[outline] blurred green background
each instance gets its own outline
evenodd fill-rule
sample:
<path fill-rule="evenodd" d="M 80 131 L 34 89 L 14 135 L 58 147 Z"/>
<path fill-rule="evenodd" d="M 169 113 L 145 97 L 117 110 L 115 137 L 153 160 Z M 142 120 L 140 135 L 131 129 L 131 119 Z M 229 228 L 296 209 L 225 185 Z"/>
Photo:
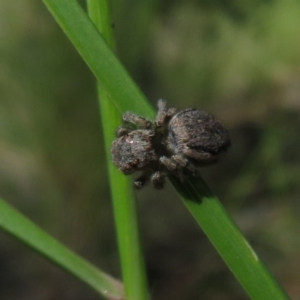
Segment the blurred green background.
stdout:
<path fill-rule="evenodd" d="M 213 0 L 113 1 L 114 23 L 120 59 L 154 105 L 159 98 L 167 99 L 170 106 L 181 108 L 196 107 L 212 112 L 229 128 L 233 146 L 220 164 L 201 169 L 202 175 L 233 217 L 258 254 L 293 299 L 300 299 L 300 217 L 299 186 L 300 148 L 300 2 L 295 0 L 265 0 L 261 1 Z M 41 2 L 37 0 L 10 1 L 1 0 L 0 8 L 0 195 L 52 235 L 102 269 L 119 278 L 120 272 L 112 211 L 94 78 L 72 46 Z M 211 299 L 220 300 L 242 300 L 248 298 L 233 276 L 185 208 L 169 183 L 164 191 L 156 191 L 150 186 L 137 193 L 143 246 L 153 300 Z M 9 300 L 18 299 L 48 300 L 53 299 L 100 299 L 97 295 L 83 284 L 49 263 L 12 238 L 0 231 L 0 298 Z"/>

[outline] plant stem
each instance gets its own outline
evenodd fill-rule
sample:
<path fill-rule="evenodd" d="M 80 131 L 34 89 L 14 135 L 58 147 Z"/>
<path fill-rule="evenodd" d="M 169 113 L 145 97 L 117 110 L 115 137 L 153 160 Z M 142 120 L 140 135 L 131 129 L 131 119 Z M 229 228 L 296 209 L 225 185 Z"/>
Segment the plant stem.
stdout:
<path fill-rule="evenodd" d="M 126 299 L 139 300 L 148 299 L 148 293 L 146 276 L 139 239 L 138 225 L 136 204 L 132 192 L 132 188 L 128 179 L 119 171 L 113 166 L 111 160 L 110 149 L 113 139 L 115 139 L 115 131 L 121 122 L 119 113 L 110 98 L 105 88 L 98 83 L 98 96 L 104 134 L 105 144 L 113 202 L 115 220 L 121 261 L 123 282 L 124 282 Z M 109 4 L 109 0 L 87 0 L 89 15 L 110 47 L 114 48 L 115 43 L 112 31 Z"/>
<path fill-rule="evenodd" d="M 183 185 L 177 177 L 172 177 L 171 180 L 175 188 L 181 195 L 184 203 L 197 222 L 201 227 L 223 259 L 251 298 L 257 300 L 264 300 L 268 299 L 285 300 L 290 299 L 268 270 L 244 237 L 239 229 L 220 203 L 218 199 L 211 191 L 202 178 L 191 179 Z"/>
<path fill-rule="evenodd" d="M 77 255 L 48 234 L 16 210 L 11 207 L 0 198 L 0 228 L 16 238 L 49 260 L 87 284 L 97 292 L 105 297 L 109 299 L 120 299 L 124 293 L 122 284 L 118 281 Z"/>

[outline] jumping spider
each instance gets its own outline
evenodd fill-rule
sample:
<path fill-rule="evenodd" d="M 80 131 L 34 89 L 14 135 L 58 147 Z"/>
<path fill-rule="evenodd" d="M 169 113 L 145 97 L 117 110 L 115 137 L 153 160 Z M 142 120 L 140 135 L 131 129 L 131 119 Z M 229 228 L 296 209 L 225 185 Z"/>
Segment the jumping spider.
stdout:
<path fill-rule="evenodd" d="M 209 113 L 195 109 L 187 109 L 177 113 L 174 108 L 167 108 L 165 100 L 158 100 L 158 111 L 155 119 L 153 122 L 141 116 L 128 112 L 123 115 L 124 126 L 119 127 L 117 131 L 117 139 L 113 142 L 111 150 L 113 161 L 117 168 L 127 175 L 138 171 L 142 171 L 142 175 L 134 181 L 134 187 L 138 189 L 142 188 L 149 179 L 156 189 L 163 189 L 166 175 L 174 174 L 184 181 L 186 177 L 197 176 L 197 167 L 214 163 L 220 158 L 221 154 L 225 153 L 230 145 L 230 139 L 227 130 Z M 135 125 L 137 129 L 133 128 Z"/>

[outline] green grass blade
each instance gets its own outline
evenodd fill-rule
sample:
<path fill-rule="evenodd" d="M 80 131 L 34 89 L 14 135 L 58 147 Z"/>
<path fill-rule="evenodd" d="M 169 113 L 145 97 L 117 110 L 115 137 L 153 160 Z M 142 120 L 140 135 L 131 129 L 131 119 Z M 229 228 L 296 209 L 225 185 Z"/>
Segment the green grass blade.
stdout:
<path fill-rule="evenodd" d="M 288 299 L 271 275 L 262 264 L 257 260 L 253 250 L 247 244 L 232 220 L 228 216 L 220 204 L 207 188 L 197 181 L 193 181 L 189 184 L 183 184 L 173 177 L 172 182 L 180 193 L 186 205 L 201 226 L 204 226 L 204 230 L 232 271 L 241 283 L 249 295 L 254 299 L 262 300 L 269 299 Z M 111 96 L 121 112 L 129 109 L 134 112 L 149 117 L 153 116 L 153 111 L 145 99 L 131 79 L 126 78 L 127 74 L 109 50 L 102 38 L 75 1 L 67 0 L 43 0 L 87 63 L 98 79 L 103 85 Z M 244 256 L 243 263 L 240 263 L 240 256 Z M 225 236 L 221 237 L 224 233 L 224 227 L 227 231 Z M 201 200 L 204 202 L 200 204 L 196 202 Z M 206 220 L 211 217 L 210 223 Z M 235 257 L 229 253 L 235 253 Z M 221 246 L 224 242 L 225 246 Z"/>
<path fill-rule="evenodd" d="M 269 299 L 289 299 L 288 297 L 272 276 L 243 236 L 242 234 L 225 210 L 217 198 L 210 190 L 202 179 L 203 178 L 192 179 L 184 185 L 176 178 L 172 176 L 171 180 L 174 186 L 181 195 L 185 204 L 203 230 L 236 277 L 252 299 L 262 300 Z"/>
<path fill-rule="evenodd" d="M 101 84 L 105 87 L 115 104 L 122 113 L 130 108 L 139 113 L 145 113 L 150 116 L 153 116 L 153 110 L 144 96 L 110 49 L 107 44 L 101 36 L 95 26 L 87 16 L 76 0 L 43 0 L 43 1 L 59 24 L 67 35 Z"/>
<path fill-rule="evenodd" d="M 125 176 L 112 165 L 111 158 L 110 149 L 112 142 L 115 138 L 115 129 L 120 125 L 120 114 L 112 102 L 105 88 L 98 84 L 98 93 L 99 103 L 105 142 L 106 152 L 113 202 L 116 227 L 122 270 L 122 276 L 125 288 L 125 294 L 127 299 L 138 300 L 149 299 L 148 295 L 146 274 L 140 247 L 136 206 L 129 178 Z M 115 43 L 112 31 L 110 16 L 109 1 L 105 0 L 88 0 L 88 9 L 89 15 L 107 43 L 113 48 Z"/>
<path fill-rule="evenodd" d="M 123 299 L 123 288 L 121 283 L 98 269 L 85 260 L 81 258 L 49 235 L 17 211 L 0 199 L 0 227 L 5 231 L 15 237 L 34 250 L 67 271 L 87 284 L 100 294 L 109 299 Z"/>

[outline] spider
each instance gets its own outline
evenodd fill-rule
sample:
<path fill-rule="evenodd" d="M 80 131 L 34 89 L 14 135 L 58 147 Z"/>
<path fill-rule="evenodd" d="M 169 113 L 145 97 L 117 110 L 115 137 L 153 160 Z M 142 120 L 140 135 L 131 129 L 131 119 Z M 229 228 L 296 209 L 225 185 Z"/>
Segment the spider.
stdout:
<path fill-rule="evenodd" d="M 151 121 L 141 116 L 128 112 L 123 115 L 123 121 L 125 125 L 118 128 L 117 133 L 117 139 L 113 141 L 111 150 L 113 162 L 117 168 L 127 175 L 139 171 L 143 172 L 134 182 L 134 187 L 140 190 L 150 179 L 155 189 L 163 189 L 165 182 L 165 177 L 170 174 L 175 174 L 183 181 L 188 177 L 198 175 L 197 167 L 214 163 L 219 160 L 221 154 L 225 153 L 230 145 L 230 139 L 227 131 L 210 113 L 195 109 L 186 109 L 177 113 L 174 108 L 167 108 L 165 100 L 158 100 L 158 111 L 155 120 Z M 135 125 L 137 129 L 133 128 Z"/>

